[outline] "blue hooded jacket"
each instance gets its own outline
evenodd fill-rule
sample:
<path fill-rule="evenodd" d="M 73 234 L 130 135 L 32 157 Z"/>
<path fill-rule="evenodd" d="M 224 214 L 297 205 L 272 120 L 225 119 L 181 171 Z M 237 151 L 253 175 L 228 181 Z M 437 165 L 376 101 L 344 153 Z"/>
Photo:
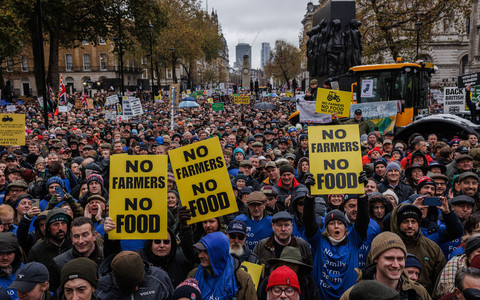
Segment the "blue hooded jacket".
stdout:
<path fill-rule="evenodd" d="M 216 300 L 231 299 L 235 297 L 238 291 L 236 283 L 235 271 L 233 258 L 229 252 L 229 241 L 227 236 L 221 232 L 215 232 L 208 234 L 200 240 L 205 246 L 207 250 L 213 270 L 213 275 L 200 264 L 195 273 L 194 277 L 198 282 L 202 295 L 202 299 L 212 299 Z"/>

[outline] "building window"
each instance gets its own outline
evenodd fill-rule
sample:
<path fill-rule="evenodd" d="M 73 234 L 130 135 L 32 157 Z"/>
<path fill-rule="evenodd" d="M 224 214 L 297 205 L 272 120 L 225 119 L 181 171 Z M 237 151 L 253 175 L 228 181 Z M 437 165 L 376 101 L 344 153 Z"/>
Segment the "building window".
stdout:
<path fill-rule="evenodd" d="M 65 57 L 65 63 L 66 71 L 72 71 L 73 69 L 73 58 L 71 54 L 66 54 Z"/>
<path fill-rule="evenodd" d="M 141 78 L 144 79 L 148 79 L 148 70 L 146 69 L 142 69 L 142 73 Z"/>
<path fill-rule="evenodd" d="M 129 71 L 130 67 L 130 62 L 127 58 L 126 63 L 126 70 Z"/>
<path fill-rule="evenodd" d="M 118 61 L 116 57 L 114 59 L 114 70 L 117 71 L 118 71 Z"/>
<path fill-rule="evenodd" d="M 28 60 L 26 56 L 22 56 L 22 60 L 21 67 L 22 72 L 28 72 Z"/>
<path fill-rule="evenodd" d="M 166 69 L 166 79 L 172 79 L 172 69 L 168 69 L 170 68 Z"/>
<path fill-rule="evenodd" d="M 102 71 L 106 71 L 107 69 L 107 54 L 105 53 L 100 53 L 100 70 Z"/>
<path fill-rule="evenodd" d="M 90 55 L 88 54 L 83 54 L 83 70 L 85 71 L 89 71 L 91 70 L 90 59 Z"/>
<path fill-rule="evenodd" d="M 13 61 L 11 57 L 6 57 L 6 71 L 9 72 L 13 72 Z"/>
<path fill-rule="evenodd" d="M 89 45 L 89 41 L 86 39 L 85 38 L 82 42 L 82 45 Z"/>
<path fill-rule="evenodd" d="M 141 58 L 141 63 L 142 65 L 146 65 L 146 59 L 145 58 Z"/>
<path fill-rule="evenodd" d="M 99 43 L 98 41 L 99 45 L 106 45 L 106 41 L 104 37 L 99 37 Z"/>

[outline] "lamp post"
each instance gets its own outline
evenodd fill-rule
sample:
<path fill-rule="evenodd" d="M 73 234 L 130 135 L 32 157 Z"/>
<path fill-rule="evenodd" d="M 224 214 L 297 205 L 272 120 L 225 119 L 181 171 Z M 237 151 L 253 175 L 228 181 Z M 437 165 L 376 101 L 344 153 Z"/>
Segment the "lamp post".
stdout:
<path fill-rule="evenodd" d="M 170 49 L 172 53 L 172 72 L 173 82 L 176 83 L 177 83 L 175 68 L 175 48 L 173 47 Z"/>
<path fill-rule="evenodd" d="M 419 35 L 422 23 L 423 22 L 417 21 L 415 25 L 416 30 L 417 32 L 416 49 L 416 60 L 420 59 L 419 58 Z"/>
<path fill-rule="evenodd" d="M 122 97 L 124 94 L 124 80 L 123 59 L 123 46 L 122 35 L 122 31 L 121 16 L 122 18 L 121 11 L 121 0 L 117 2 L 117 7 L 118 27 L 119 36 L 117 39 L 119 43 L 120 69 L 120 73 L 121 81 L 120 86 L 121 88 L 120 93 Z"/>
<path fill-rule="evenodd" d="M 150 60 L 151 78 L 151 87 L 152 99 L 152 103 L 154 100 L 155 95 L 154 86 L 154 81 L 153 62 L 153 53 L 152 38 L 153 26 L 151 22 L 150 20 L 148 25 L 150 36 Z"/>
<path fill-rule="evenodd" d="M 37 16 L 37 31 L 39 43 L 40 44 L 39 48 L 40 70 L 41 75 L 39 84 L 37 84 L 37 92 L 38 90 L 42 91 L 43 101 L 43 114 L 45 127 L 48 129 L 49 127 L 48 111 L 47 88 L 45 80 L 45 71 L 44 50 L 43 39 L 42 18 L 41 1 L 37 0 L 36 3 L 35 9 Z"/>

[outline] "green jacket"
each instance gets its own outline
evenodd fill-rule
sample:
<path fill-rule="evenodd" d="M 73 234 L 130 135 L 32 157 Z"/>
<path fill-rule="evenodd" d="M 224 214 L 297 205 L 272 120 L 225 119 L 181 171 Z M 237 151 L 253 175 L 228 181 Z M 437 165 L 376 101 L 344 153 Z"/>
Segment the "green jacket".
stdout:
<path fill-rule="evenodd" d="M 360 121 L 357 121 L 353 118 L 352 118 L 344 123 L 345 124 L 358 124 L 360 136 L 363 134 L 368 134 L 370 131 L 370 127 L 367 121 L 362 117 Z"/>

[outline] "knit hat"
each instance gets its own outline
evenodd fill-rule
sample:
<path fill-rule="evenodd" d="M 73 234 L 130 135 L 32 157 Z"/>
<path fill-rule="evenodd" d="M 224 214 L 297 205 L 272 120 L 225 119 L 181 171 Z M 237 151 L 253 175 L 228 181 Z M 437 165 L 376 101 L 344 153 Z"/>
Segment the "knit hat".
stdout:
<path fill-rule="evenodd" d="M 113 258 L 111 265 L 112 272 L 119 286 L 129 287 L 133 287 L 139 285 L 143 282 L 144 278 L 144 263 L 142 259 L 138 253 L 133 251 L 122 251 Z"/>
<path fill-rule="evenodd" d="M 268 280 L 267 289 L 267 293 L 270 288 L 271 288 L 275 286 L 282 285 L 290 286 L 294 288 L 298 291 L 299 295 L 301 293 L 298 278 L 296 274 L 293 270 L 286 266 L 281 266 L 277 268 L 271 273 L 271 274 Z"/>
<path fill-rule="evenodd" d="M 102 176 L 97 174 L 91 174 L 87 179 L 87 185 L 91 184 L 90 183 L 90 182 L 95 181 L 99 182 L 102 187 L 103 187 L 104 183 L 104 181 Z"/>
<path fill-rule="evenodd" d="M 480 248 L 480 235 L 474 235 L 468 240 L 465 246 L 465 254 L 467 258 L 468 259 L 471 254 L 476 250 Z"/>
<path fill-rule="evenodd" d="M 362 280 L 353 286 L 350 292 L 349 297 L 350 300 L 362 300 L 366 299 L 373 300 L 395 300 L 399 298 L 399 294 L 396 290 L 392 289 L 381 283 L 375 280 Z"/>
<path fill-rule="evenodd" d="M 395 199 L 397 204 L 398 204 L 399 200 L 398 196 L 396 194 L 393 190 L 389 189 L 386 190 L 386 191 L 381 194 L 385 196 L 388 195 L 392 196 Z"/>
<path fill-rule="evenodd" d="M 387 231 L 385 231 L 376 236 L 373 240 L 371 244 L 370 252 L 369 254 L 372 259 L 373 260 L 377 259 L 382 253 L 390 249 L 396 248 L 402 250 L 406 258 L 407 254 L 406 247 L 404 243 L 401 238 L 397 234 Z"/>
<path fill-rule="evenodd" d="M 60 280 L 60 287 L 64 288 L 63 287 L 67 281 L 72 280 L 78 278 L 83 279 L 87 281 L 96 289 L 98 283 L 97 270 L 98 268 L 96 263 L 92 260 L 86 257 L 80 257 L 71 260 L 65 264 L 61 271 Z"/>
<path fill-rule="evenodd" d="M 384 165 L 386 168 L 387 164 L 387 161 L 383 158 L 379 158 L 377 159 L 376 159 L 374 163 L 374 167 L 375 167 L 380 164 Z"/>
<path fill-rule="evenodd" d="M 67 223 L 68 224 L 70 224 L 71 220 L 71 218 L 63 209 L 56 207 L 49 211 L 47 218 L 46 224 L 48 227 L 48 225 L 58 221 L 63 221 Z"/>
<path fill-rule="evenodd" d="M 418 181 L 417 186 L 417 190 L 420 190 L 423 186 L 428 185 L 434 185 L 432 186 L 436 187 L 436 184 L 434 180 L 426 176 L 424 176 Z"/>
<path fill-rule="evenodd" d="M 334 220 L 338 220 L 342 222 L 346 227 L 347 225 L 347 220 L 344 214 L 344 213 L 337 209 L 330 211 L 326 214 L 324 222 L 325 226 L 326 227 L 330 221 Z"/>
<path fill-rule="evenodd" d="M 405 267 L 416 267 L 421 273 L 422 268 L 421 264 L 419 260 L 414 254 L 408 253 L 407 252 L 407 256 L 405 262 Z"/>
<path fill-rule="evenodd" d="M 233 156 L 235 156 L 237 152 L 238 153 L 242 153 L 242 154 L 245 158 L 245 153 L 243 149 L 239 148 L 236 148 L 233 152 Z"/>
<path fill-rule="evenodd" d="M 17 199 L 14 204 L 14 208 L 16 209 L 21 200 L 25 199 L 29 199 L 29 200 L 33 201 L 33 197 L 29 194 L 27 193 L 26 193 L 19 195 L 17 198 Z"/>
<path fill-rule="evenodd" d="M 391 170 L 398 170 L 396 171 L 401 172 L 401 168 L 399 164 L 397 162 L 393 161 L 389 163 L 386 168 L 386 173 L 387 173 Z"/>
<path fill-rule="evenodd" d="M 420 221 L 422 214 L 419 208 L 418 207 L 411 204 L 410 204 L 402 206 L 398 209 L 397 214 L 397 224 L 399 224 L 405 220 L 405 219 L 412 218 L 420 222 Z"/>
<path fill-rule="evenodd" d="M 183 282 L 178 285 L 173 294 L 171 299 L 176 300 L 182 298 L 186 298 L 192 300 L 202 300 L 201 292 L 199 287 L 198 285 L 198 281 L 194 278 L 188 278 Z"/>
<path fill-rule="evenodd" d="M 34 288 L 36 284 L 45 282 L 49 281 L 49 272 L 47 268 L 41 263 L 37 262 L 31 262 L 22 266 L 17 272 L 15 276 L 15 279 L 8 288 L 17 290 L 25 293 L 30 291 Z"/>
<path fill-rule="evenodd" d="M 48 190 L 48 188 L 51 184 L 56 183 L 60 185 L 60 187 L 65 188 L 63 180 L 59 177 L 58 176 L 54 176 L 50 178 L 49 178 L 46 183 L 46 187 Z"/>
<path fill-rule="evenodd" d="M 239 179 L 243 179 L 246 183 L 247 182 L 247 178 L 245 174 L 241 172 L 239 172 L 234 179 L 235 184 Z"/>
<path fill-rule="evenodd" d="M 292 165 L 289 163 L 290 164 L 285 164 L 281 165 L 279 169 L 280 171 L 280 175 L 284 174 L 285 172 L 289 172 L 293 174 L 295 174 L 295 171 Z"/>

